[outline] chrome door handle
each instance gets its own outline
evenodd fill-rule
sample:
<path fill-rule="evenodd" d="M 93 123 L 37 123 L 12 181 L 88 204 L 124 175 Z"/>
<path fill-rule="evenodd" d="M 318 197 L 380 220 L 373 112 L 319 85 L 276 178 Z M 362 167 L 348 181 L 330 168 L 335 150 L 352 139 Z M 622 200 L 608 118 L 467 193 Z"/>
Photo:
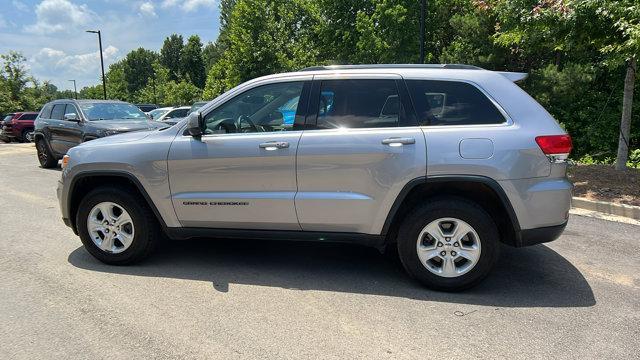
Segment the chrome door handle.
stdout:
<path fill-rule="evenodd" d="M 270 151 L 278 149 L 281 149 L 288 148 L 290 143 L 281 141 L 282 142 L 275 141 L 273 142 L 267 142 L 259 144 L 259 147 L 266 150 Z"/>
<path fill-rule="evenodd" d="M 404 145 L 415 144 L 415 139 L 413 138 L 403 138 L 397 137 L 399 138 L 389 138 L 382 140 L 382 144 L 384 145 L 395 146 L 400 146 Z"/>

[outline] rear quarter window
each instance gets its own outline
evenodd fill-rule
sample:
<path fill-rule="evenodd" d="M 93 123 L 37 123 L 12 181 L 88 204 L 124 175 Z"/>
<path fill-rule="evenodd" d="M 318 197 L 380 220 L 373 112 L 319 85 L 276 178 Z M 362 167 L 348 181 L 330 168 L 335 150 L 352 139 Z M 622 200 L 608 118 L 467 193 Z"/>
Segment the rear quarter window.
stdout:
<path fill-rule="evenodd" d="M 491 101 L 475 86 L 464 82 L 456 81 L 416 80 L 407 80 L 406 83 L 416 111 L 420 125 L 474 125 L 497 124 L 505 123 L 506 119 Z"/>

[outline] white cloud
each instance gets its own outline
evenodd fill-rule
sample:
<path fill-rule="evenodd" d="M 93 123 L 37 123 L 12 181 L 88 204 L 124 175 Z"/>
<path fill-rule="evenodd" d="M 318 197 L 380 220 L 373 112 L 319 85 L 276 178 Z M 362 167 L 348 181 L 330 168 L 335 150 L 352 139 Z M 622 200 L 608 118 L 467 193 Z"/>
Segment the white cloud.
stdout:
<path fill-rule="evenodd" d="M 149 1 L 142 3 L 139 8 L 141 14 L 146 16 L 153 17 L 157 17 L 157 15 L 155 11 L 155 7 L 153 3 Z"/>
<path fill-rule="evenodd" d="M 29 6 L 22 2 L 17 0 L 13 0 L 12 3 L 15 8 L 20 11 L 27 12 L 29 11 Z"/>
<path fill-rule="evenodd" d="M 162 5 L 163 8 L 180 7 L 183 11 L 187 12 L 191 12 L 196 10 L 200 7 L 204 7 L 215 8 L 217 4 L 217 0 L 187 0 L 183 1 L 173 0 L 163 0 Z"/>
<path fill-rule="evenodd" d="M 7 27 L 7 23 L 4 19 L 1 13 L 0 16 L 0 29 Z"/>
<path fill-rule="evenodd" d="M 60 72 L 74 76 L 95 73 L 99 66 L 100 62 L 99 51 L 89 53 L 70 55 L 61 50 L 44 47 L 29 61 L 34 69 L 45 69 L 52 71 Z M 119 52 L 119 49 L 111 45 L 102 51 L 105 62 L 115 59 Z"/>
<path fill-rule="evenodd" d="M 37 23 L 24 27 L 27 32 L 38 34 L 47 34 L 59 32 L 66 32 L 77 31 L 82 27 L 96 22 L 97 15 L 89 9 L 87 5 L 78 5 L 73 3 L 68 0 L 45 0 L 36 6 L 36 13 Z"/>

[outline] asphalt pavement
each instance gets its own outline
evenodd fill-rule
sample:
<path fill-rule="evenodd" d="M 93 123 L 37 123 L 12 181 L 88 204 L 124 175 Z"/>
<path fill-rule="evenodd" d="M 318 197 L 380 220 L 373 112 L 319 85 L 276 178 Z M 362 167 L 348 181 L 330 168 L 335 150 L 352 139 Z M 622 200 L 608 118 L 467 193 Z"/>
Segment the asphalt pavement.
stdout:
<path fill-rule="evenodd" d="M 107 266 L 90 257 L 72 231 L 62 223 L 54 188 L 61 171 L 39 168 L 33 146 L 0 143 L 0 359 L 217 359 L 413 359 L 488 358 L 525 359 L 556 358 L 638 359 L 640 354 L 640 226 L 572 215 L 563 237 L 549 244 L 520 249 L 504 247 L 497 268 L 480 286 L 463 293 L 452 294 L 429 291 L 410 280 L 392 257 L 381 255 L 374 249 L 350 245 L 238 240 L 200 240 L 168 243 L 143 264 L 123 267 Z"/>

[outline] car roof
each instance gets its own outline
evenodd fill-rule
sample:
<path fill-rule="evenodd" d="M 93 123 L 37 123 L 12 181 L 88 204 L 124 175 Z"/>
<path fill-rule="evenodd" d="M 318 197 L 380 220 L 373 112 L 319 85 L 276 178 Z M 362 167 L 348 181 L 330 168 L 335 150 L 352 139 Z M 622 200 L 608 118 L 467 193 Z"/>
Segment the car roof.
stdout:
<path fill-rule="evenodd" d="M 308 67 L 294 72 L 289 72 L 269 75 L 250 80 L 249 82 L 280 79 L 290 77 L 298 76 L 321 75 L 333 74 L 338 75 L 358 74 L 365 75 L 399 75 L 406 79 L 429 79 L 458 80 L 474 82 L 483 82 L 505 78 L 514 82 L 522 80 L 526 78 L 527 74 L 523 73 L 492 71 L 471 65 L 459 64 L 363 64 L 361 65 L 336 65 Z"/>
<path fill-rule="evenodd" d="M 93 99 L 77 99 L 79 100 L 73 99 L 59 99 L 49 102 L 52 103 L 66 102 L 87 103 L 117 103 L 128 104 L 130 103 L 126 102 L 118 100 L 113 100 Z"/>
<path fill-rule="evenodd" d="M 186 109 L 190 109 L 192 107 L 190 106 L 177 106 L 179 107 L 174 107 L 170 109 L 172 110 Z"/>

